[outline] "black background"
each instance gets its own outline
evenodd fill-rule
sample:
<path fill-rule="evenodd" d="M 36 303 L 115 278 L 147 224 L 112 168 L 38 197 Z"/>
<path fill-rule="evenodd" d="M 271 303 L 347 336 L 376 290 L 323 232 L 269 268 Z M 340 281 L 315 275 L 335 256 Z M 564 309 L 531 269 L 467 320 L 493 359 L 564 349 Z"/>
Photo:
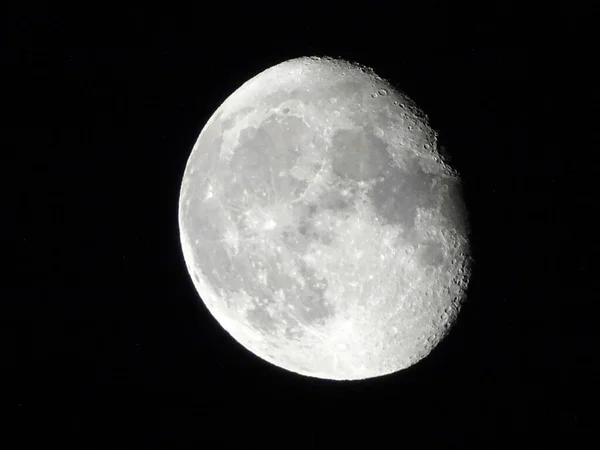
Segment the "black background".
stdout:
<path fill-rule="evenodd" d="M 573 148 L 537 149 L 532 117 L 552 117 L 556 99 L 534 102 L 530 51 L 524 37 L 532 30 L 519 6 L 493 1 L 478 6 L 436 3 L 340 5 L 277 4 L 225 5 L 171 2 L 140 8 L 89 3 L 66 7 L 16 3 L 3 8 L 3 98 L 8 117 L 2 127 L 2 166 L 7 230 L 1 238 L 10 260 L 2 275 L 3 406 L 6 410 L 7 448 L 26 447 L 31 440 L 87 448 L 361 448 L 538 448 L 542 439 L 566 438 L 574 449 L 592 433 L 588 407 L 594 402 L 593 382 L 599 378 L 593 360 L 597 328 L 594 322 L 594 297 L 581 281 L 592 276 L 589 257 L 572 257 L 575 252 L 594 254 L 597 245 L 584 238 L 593 225 L 571 232 L 573 217 L 597 213 L 597 200 L 581 179 L 599 174 L 592 159 L 584 170 L 572 157 Z M 409 94 L 428 114 L 463 177 L 471 219 L 475 263 L 468 301 L 452 334 L 425 360 L 405 371 L 378 379 L 343 383 L 300 377 L 264 362 L 241 347 L 211 317 L 194 290 L 182 259 L 177 226 L 178 192 L 186 160 L 203 125 L 223 100 L 246 80 L 269 66 L 290 58 L 310 55 L 341 57 L 365 64 Z"/>

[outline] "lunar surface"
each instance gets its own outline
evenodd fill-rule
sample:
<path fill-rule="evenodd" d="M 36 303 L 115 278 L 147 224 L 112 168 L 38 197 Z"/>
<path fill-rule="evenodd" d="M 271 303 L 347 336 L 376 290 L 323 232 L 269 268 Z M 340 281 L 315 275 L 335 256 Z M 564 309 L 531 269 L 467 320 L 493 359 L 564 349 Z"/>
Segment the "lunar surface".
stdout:
<path fill-rule="evenodd" d="M 408 97 L 366 67 L 337 59 L 309 57 L 282 62 L 253 77 L 227 98 L 206 123 L 189 157 L 181 186 L 179 210 L 180 238 L 185 261 L 198 293 L 212 315 L 235 340 L 261 358 L 281 368 L 307 376 L 338 380 L 362 379 L 385 375 L 407 368 L 428 355 L 450 329 L 464 300 L 470 272 L 469 229 L 459 175 L 439 153 L 436 134 L 425 115 Z"/>

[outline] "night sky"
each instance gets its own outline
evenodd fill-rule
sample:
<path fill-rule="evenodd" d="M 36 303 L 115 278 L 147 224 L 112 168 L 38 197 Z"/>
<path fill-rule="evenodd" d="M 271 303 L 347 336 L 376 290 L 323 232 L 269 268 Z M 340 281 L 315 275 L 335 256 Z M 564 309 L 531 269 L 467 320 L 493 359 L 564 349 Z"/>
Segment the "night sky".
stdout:
<path fill-rule="evenodd" d="M 169 2 L 141 8 L 88 3 L 72 8 L 12 2 L 2 13 L 3 77 L 2 170 L 5 231 L 0 241 L 10 263 L 2 272 L 0 329 L 2 382 L 0 406 L 6 410 L 6 450 L 31 444 L 61 444 L 78 449 L 181 448 L 226 449 L 297 449 L 538 448 L 541 437 L 566 438 L 574 449 L 588 433 L 591 386 L 600 373 L 589 359 L 599 332 L 593 317 L 594 297 L 578 280 L 593 277 L 589 256 L 573 257 L 587 245 L 591 256 L 599 246 L 584 239 L 597 225 L 570 232 L 576 211 L 595 217 L 599 203 L 580 176 L 569 147 L 540 149 L 531 121 L 552 113 L 554 101 L 533 100 L 532 53 L 524 39 L 528 24 L 520 7 L 498 1 L 476 6 L 425 2 L 331 6 L 266 2 L 247 6 Z M 286 59 L 310 55 L 338 57 L 363 63 L 407 93 L 428 115 L 463 179 L 471 223 L 474 266 L 467 302 L 452 333 L 425 360 L 404 371 L 378 379 L 343 383 L 298 376 L 262 361 L 233 340 L 210 315 L 194 289 L 183 260 L 177 225 L 178 194 L 186 160 L 204 124 L 223 100 L 251 76 Z M 599 174 L 590 158 L 586 181 Z"/>

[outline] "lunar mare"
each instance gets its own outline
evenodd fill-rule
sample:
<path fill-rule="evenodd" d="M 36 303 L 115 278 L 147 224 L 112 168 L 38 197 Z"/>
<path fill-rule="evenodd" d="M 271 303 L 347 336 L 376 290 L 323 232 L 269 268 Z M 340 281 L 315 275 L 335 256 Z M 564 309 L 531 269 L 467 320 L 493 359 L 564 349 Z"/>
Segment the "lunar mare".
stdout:
<path fill-rule="evenodd" d="M 308 376 L 339 380 L 363 379 L 392 373 L 408 367 L 427 356 L 448 331 L 463 303 L 470 273 L 469 232 L 459 174 L 442 159 L 437 149 L 437 136 L 426 117 L 408 97 L 367 68 L 349 62 L 327 58 L 298 58 L 273 66 L 246 82 L 222 103 L 204 127 L 187 162 L 180 192 L 179 225 L 184 259 L 198 293 L 213 316 L 236 341 L 261 358 L 284 369 Z"/>

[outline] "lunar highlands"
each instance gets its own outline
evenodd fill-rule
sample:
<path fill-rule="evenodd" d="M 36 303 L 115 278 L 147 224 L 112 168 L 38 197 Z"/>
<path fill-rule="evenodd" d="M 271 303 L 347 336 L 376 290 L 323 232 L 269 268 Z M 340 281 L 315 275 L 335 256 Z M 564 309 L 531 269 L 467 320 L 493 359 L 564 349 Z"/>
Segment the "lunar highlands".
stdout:
<path fill-rule="evenodd" d="M 184 258 L 195 287 L 210 313 L 235 340 L 259 357 L 279 367 L 306 376 L 338 380 L 363 379 L 385 375 L 407 368 L 428 355 L 448 332 L 462 305 L 470 275 L 469 229 L 459 173 L 439 154 L 436 132 L 430 127 L 427 116 L 402 92 L 364 66 L 337 59 L 308 57 L 285 61 L 266 70 L 246 82 L 223 102 L 203 128 L 187 162 L 180 192 L 179 217 L 180 237 Z"/>

